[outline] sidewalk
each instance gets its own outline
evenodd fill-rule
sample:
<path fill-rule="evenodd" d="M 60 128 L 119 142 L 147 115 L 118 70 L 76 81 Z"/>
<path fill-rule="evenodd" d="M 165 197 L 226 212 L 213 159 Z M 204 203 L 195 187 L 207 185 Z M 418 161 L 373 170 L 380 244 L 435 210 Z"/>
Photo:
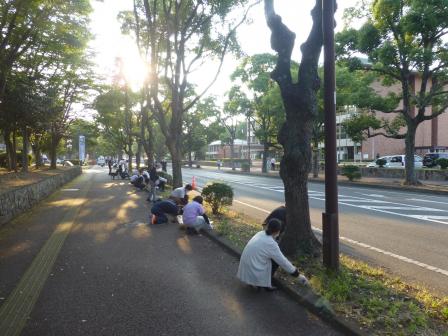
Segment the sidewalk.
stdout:
<path fill-rule="evenodd" d="M 359 180 L 351 182 L 344 176 L 338 175 L 338 185 L 343 186 L 357 186 L 397 190 L 420 192 L 444 195 L 448 195 L 448 181 L 431 181 L 427 180 L 423 181 L 421 185 L 417 186 L 406 186 L 402 185 L 403 180 L 395 178 L 383 178 L 363 177 Z M 280 178 L 278 171 L 268 171 L 268 173 L 262 173 L 260 167 L 251 167 L 251 172 L 242 172 L 239 168 L 234 171 L 230 168 L 224 167 L 220 170 L 225 173 L 259 176 L 275 178 Z M 318 183 L 324 183 L 325 181 L 324 175 L 321 171 L 318 178 L 314 178 L 310 173 L 308 181 Z M 208 166 L 204 166 L 200 168 L 209 170 L 218 171 L 217 167 Z"/>
<path fill-rule="evenodd" d="M 112 181 L 105 172 L 87 172 L 28 214 L 17 219 L 13 225 L 0 231 L 0 325 L 3 335 L 229 335 L 341 335 L 282 292 L 255 292 L 240 283 L 235 276 L 238 265 L 238 260 L 224 252 L 205 236 L 188 236 L 173 225 L 147 226 L 150 205 L 145 200 L 146 193 L 136 191 L 125 181 L 118 180 Z M 36 261 L 43 258 L 45 262 L 36 267 Z"/>

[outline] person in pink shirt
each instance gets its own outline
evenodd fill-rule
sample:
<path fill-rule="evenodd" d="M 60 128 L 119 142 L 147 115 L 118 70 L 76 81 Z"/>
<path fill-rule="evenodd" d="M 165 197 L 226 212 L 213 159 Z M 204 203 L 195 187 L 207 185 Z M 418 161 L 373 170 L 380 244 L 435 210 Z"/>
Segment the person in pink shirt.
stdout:
<path fill-rule="evenodd" d="M 186 227 L 187 233 L 193 234 L 197 233 L 202 229 L 212 229 L 208 218 L 205 213 L 203 206 L 202 207 L 203 200 L 202 196 L 195 196 L 192 202 L 188 203 L 183 210 L 183 223 Z"/>

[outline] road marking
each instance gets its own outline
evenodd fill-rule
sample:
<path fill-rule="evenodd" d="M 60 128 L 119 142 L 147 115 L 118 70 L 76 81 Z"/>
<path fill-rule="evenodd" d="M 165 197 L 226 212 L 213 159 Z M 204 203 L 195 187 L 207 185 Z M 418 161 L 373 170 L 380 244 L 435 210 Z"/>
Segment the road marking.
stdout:
<path fill-rule="evenodd" d="M 448 271 L 440 268 L 423 263 L 391 252 L 360 242 L 346 237 L 340 236 L 339 239 L 364 248 L 380 253 L 407 263 L 415 265 L 426 269 L 432 271 L 439 273 L 443 275 L 448 276 Z M 266 210 L 247 203 L 236 200 L 233 201 L 241 204 L 255 209 L 269 214 L 270 212 Z M 312 230 L 322 233 L 322 229 L 312 226 Z"/>
<path fill-rule="evenodd" d="M 426 202 L 431 203 L 446 204 L 444 205 L 448 204 L 448 202 L 443 202 L 428 200 L 421 199 L 411 198 L 412 199 L 407 199 L 407 200 L 411 201 Z"/>
<path fill-rule="evenodd" d="M 18 284 L 0 308 L 0 329 L 3 336 L 16 336 L 20 334 L 28 319 L 60 251 L 71 229 L 82 206 L 85 202 L 85 199 L 81 204 L 73 207 L 67 211 L 62 220 L 50 237 L 46 242 L 20 280 Z M 92 185 L 88 180 L 82 188 L 78 196 L 82 199 L 86 196 Z"/>
<path fill-rule="evenodd" d="M 376 194 L 369 194 L 359 193 L 362 195 L 371 197 L 375 197 L 384 198 L 385 196 L 386 195 Z"/>
<path fill-rule="evenodd" d="M 61 191 L 78 191 L 81 189 L 77 188 L 68 188 L 64 189 L 61 189 Z"/>

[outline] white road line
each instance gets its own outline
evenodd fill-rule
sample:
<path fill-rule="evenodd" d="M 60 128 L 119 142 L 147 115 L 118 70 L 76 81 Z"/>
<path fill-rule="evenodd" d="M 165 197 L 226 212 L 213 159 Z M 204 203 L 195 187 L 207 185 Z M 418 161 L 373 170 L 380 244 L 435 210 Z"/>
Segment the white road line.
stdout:
<path fill-rule="evenodd" d="M 412 264 L 443 275 L 448 276 L 448 271 L 440 268 L 423 263 L 391 252 L 383 250 L 367 244 L 345 237 L 341 236 L 340 235 L 339 239 L 358 246 L 380 253 L 407 263 Z M 265 213 L 269 214 L 270 212 L 266 210 L 247 203 L 236 200 L 233 201 L 241 204 L 255 209 Z M 312 229 L 318 232 L 322 233 L 322 230 L 313 226 Z"/>
<path fill-rule="evenodd" d="M 429 208 L 421 207 L 406 207 L 394 206 L 386 205 L 388 206 L 376 205 L 371 205 L 373 206 L 365 205 L 361 205 L 360 207 L 367 209 L 377 209 L 394 210 L 398 210 L 417 211 L 434 211 L 438 212 L 443 211 L 445 210 Z"/>
<path fill-rule="evenodd" d="M 413 201 L 423 202 L 434 203 L 443 204 L 447 205 L 448 204 L 448 200 L 447 202 L 443 202 L 428 200 L 421 199 L 411 198 L 412 199 L 408 199 L 406 200 Z"/>

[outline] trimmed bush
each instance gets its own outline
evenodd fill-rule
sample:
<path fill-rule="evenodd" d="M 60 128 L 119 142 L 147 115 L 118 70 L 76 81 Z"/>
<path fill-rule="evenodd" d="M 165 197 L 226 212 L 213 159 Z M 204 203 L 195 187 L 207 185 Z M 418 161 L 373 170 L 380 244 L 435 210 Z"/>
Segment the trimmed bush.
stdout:
<path fill-rule="evenodd" d="M 163 171 L 157 171 L 157 175 L 166 179 L 167 179 L 167 184 L 172 186 L 173 182 L 173 180 L 172 175 L 169 174 Z"/>
<path fill-rule="evenodd" d="M 249 163 L 245 162 L 241 164 L 241 171 L 246 172 L 248 172 L 250 170 L 250 166 Z"/>
<path fill-rule="evenodd" d="M 224 206 L 232 205 L 233 199 L 233 189 L 228 185 L 224 183 L 217 182 L 213 182 L 213 183 L 206 185 L 202 191 L 202 195 L 205 201 L 211 206 L 213 214 L 217 214 L 221 211 Z"/>
<path fill-rule="evenodd" d="M 345 165 L 347 166 L 343 166 L 341 171 L 341 175 L 345 176 L 350 180 L 348 181 L 353 181 L 356 179 L 360 179 L 361 177 L 360 169 L 358 166 L 352 165 Z"/>
<path fill-rule="evenodd" d="M 5 152 L 1 152 L 0 155 L 0 167 L 6 168 L 7 166 L 7 153 Z M 22 153 L 20 152 L 16 152 L 16 159 L 17 165 L 18 167 L 22 166 Z M 32 162 L 32 155 L 28 154 L 28 160 L 29 166 Z"/>
<path fill-rule="evenodd" d="M 448 159 L 444 158 L 440 158 L 436 160 L 436 164 L 440 166 L 442 170 L 443 169 L 447 169 L 448 167 Z"/>
<path fill-rule="evenodd" d="M 377 158 L 376 163 L 380 168 L 382 168 L 386 165 L 387 161 L 388 160 L 382 159 L 378 159 Z"/>

